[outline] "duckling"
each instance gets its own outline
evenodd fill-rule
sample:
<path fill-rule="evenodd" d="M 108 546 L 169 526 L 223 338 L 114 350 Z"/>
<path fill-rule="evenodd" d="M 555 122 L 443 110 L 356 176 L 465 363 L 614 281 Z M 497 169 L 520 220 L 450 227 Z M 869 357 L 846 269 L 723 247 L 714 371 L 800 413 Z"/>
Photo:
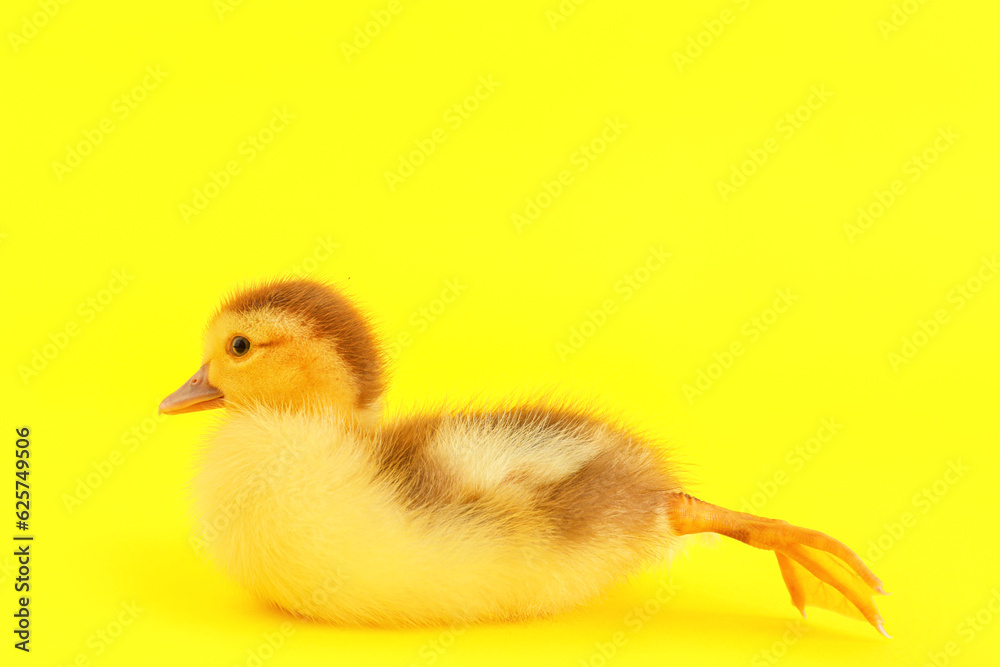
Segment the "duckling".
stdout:
<path fill-rule="evenodd" d="M 554 402 L 514 403 L 496 408 L 443 409 L 390 418 L 381 416 L 386 369 L 383 352 L 368 318 L 337 288 L 314 280 L 280 279 L 252 286 L 227 298 L 208 324 L 200 369 L 159 407 L 167 415 L 224 407 L 224 418 L 201 452 L 193 484 L 202 541 L 214 562 L 252 595 L 295 614 L 342 624 L 397 627 L 516 620 L 547 616 L 579 605 L 646 566 L 671 556 L 687 534 L 714 532 L 774 553 L 793 604 L 804 616 L 806 604 L 826 608 L 867 621 L 888 638 L 872 594 L 885 594 L 881 582 L 846 545 L 820 532 L 716 506 L 685 493 L 675 464 L 653 443 L 611 417 Z"/>

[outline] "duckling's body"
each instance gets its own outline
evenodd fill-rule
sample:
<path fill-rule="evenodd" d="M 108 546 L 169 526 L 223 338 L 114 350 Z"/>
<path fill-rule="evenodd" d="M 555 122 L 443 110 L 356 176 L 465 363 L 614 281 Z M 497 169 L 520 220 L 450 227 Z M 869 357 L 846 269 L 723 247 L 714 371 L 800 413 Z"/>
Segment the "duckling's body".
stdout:
<path fill-rule="evenodd" d="M 381 418 L 382 356 L 365 317 L 334 288 L 310 281 L 277 281 L 252 288 L 231 297 L 209 323 L 202 369 L 160 406 L 168 414 L 225 406 L 227 415 L 202 452 L 194 485 L 201 524 L 195 536 L 222 569 L 262 599 L 295 613 L 340 623 L 386 625 L 444 624 L 539 617 L 577 605 L 645 566 L 666 558 L 686 533 L 717 532 L 759 548 L 774 550 L 794 606 L 817 605 L 865 619 L 885 635 L 871 592 L 882 593 L 881 583 L 846 546 L 821 533 L 717 507 L 686 495 L 664 451 L 614 421 L 583 410 L 541 403 L 490 410 L 441 411 L 393 418 Z"/>
<path fill-rule="evenodd" d="M 330 411 L 279 412 L 261 407 L 229 417 L 204 451 L 196 484 L 206 540 L 217 563 L 248 589 L 288 610 L 339 622 L 394 625 L 504 620 L 551 614 L 585 601 L 631 572 L 665 557 L 677 541 L 666 515 L 666 493 L 679 490 L 679 484 L 653 450 L 625 432 L 581 415 L 542 408 L 516 408 L 501 412 L 422 415 L 371 427 L 352 424 Z"/>

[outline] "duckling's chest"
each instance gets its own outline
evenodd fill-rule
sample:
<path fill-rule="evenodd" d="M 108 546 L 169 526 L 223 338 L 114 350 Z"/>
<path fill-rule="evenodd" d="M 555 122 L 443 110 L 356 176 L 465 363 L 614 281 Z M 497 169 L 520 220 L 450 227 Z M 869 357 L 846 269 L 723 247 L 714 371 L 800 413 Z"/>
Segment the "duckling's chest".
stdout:
<path fill-rule="evenodd" d="M 195 542 L 209 552 L 222 567 L 241 580 L 244 571 L 265 571 L 275 578 L 290 568 L 309 568 L 308 555 L 329 556 L 336 544 L 355 537 L 362 530 L 356 510 L 359 506 L 387 505 L 372 496 L 371 467 L 361 442 L 346 429 L 321 421 L 278 415 L 236 417 L 223 425 L 201 452 L 193 487 L 200 521 L 195 530 Z"/>

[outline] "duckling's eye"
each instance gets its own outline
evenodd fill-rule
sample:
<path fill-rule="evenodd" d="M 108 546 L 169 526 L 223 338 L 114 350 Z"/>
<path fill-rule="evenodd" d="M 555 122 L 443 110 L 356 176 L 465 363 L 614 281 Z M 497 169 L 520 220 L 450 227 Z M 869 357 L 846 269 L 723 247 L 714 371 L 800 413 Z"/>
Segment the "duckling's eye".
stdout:
<path fill-rule="evenodd" d="M 237 357 L 243 356 L 250 350 L 250 341 L 246 338 L 242 336 L 235 336 L 231 341 L 230 346 L 232 354 Z"/>

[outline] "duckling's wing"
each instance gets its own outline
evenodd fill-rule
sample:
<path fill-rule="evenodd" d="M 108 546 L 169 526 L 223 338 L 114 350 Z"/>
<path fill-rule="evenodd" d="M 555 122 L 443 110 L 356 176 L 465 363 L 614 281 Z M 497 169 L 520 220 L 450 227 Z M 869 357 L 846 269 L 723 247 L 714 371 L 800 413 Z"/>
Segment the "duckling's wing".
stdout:
<path fill-rule="evenodd" d="M 464 516 L 491 517 L 509 527 L 521 527 L 573 542 L 610 542 L 632 540 L 634 550 L 646 549 L 671 537 L 664 513 L 664 493 L 681 489 L 659 452 L 632 434 L 587 414 L 529 406 L 493 412 L 452 413 L 408 419 L 383 427 L 377 456 L 382 477 L 396 486 L 410 508 L 441 510 L 440 516 L 452 516 L 456 507 Z"/>

